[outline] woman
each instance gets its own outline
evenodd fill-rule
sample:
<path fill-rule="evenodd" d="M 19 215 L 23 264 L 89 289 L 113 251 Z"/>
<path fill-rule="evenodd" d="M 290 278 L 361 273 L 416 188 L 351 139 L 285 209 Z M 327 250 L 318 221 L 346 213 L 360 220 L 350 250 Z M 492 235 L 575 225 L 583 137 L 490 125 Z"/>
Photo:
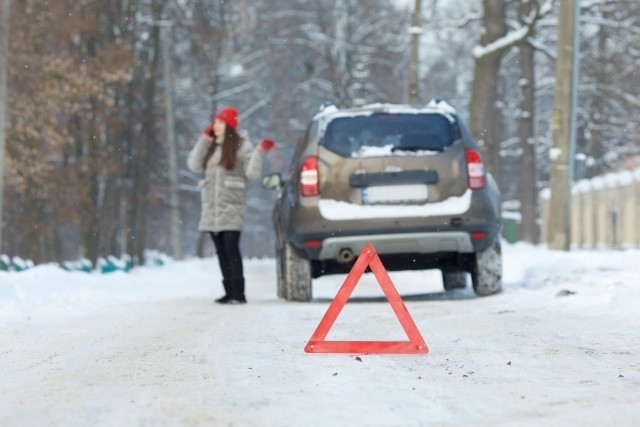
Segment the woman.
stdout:
<path fill-rule="evenodd" d="M 276 143 L 265 138 L 254 151 L 250 143 L 237 134 L 238 114 L 236 107 L 228 107 L 220 110 L 213 118 L 213 123 L 206 128 L 189 155 L 188 160 L 188 168 L 195 172 L 204 172 L 201 195 L 202 199 L 201 217 L 198 230 L 210 233 L 215 245 L 223 278 L 225 295 L 214 301 L 224 304 L 237 304 L 246 303 L 242 258 L 239 248 L 240 233 L 243 225 L 246 181 L 258 177 L 261 171 L 264 153 L 274 148 Z"/>

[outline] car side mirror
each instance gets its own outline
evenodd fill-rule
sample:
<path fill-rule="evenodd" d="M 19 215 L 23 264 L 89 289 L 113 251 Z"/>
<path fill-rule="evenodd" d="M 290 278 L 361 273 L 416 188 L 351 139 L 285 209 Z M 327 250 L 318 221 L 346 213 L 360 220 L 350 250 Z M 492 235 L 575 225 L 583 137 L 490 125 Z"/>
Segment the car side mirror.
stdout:
<path fill-rule="evenodd" d="M 281 188 L 284 184 L 280 173 L 274 173 L 266 175 L 262 178 L 262 187 L 269 190 L 275 190 Z"/>

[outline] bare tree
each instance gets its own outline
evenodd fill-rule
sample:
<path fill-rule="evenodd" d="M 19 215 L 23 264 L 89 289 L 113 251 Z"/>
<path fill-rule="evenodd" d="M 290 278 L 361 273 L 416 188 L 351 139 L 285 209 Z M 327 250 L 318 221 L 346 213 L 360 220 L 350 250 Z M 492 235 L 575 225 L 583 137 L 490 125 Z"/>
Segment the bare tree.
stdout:
<path fill-rule="evenodd" d="M 6 112 L 7 88 L 7 73 L 9 46 L 10 26 L 10 18 L 11 4 L 10 0 L 3 0 L 0 6 L 0 253 L 2 252 L 3 232 L 4 225 L 3 216 L 4 177 L 5 137 Z"/>
<path fill-rule="evenodd" d="M 470 127 L 473 134 L 478 140 L 485 153 L 487 168 L 501 184 L 500 155 L 500 143 L 503 138 L 502 112 L 498 107 L 499 95 L 498 97 L 499 73 L 502 59 L 504 54 L 532 34 L 539 19 L 551 11 L 551 0 L 541 5 L 537 0 L 531 0 L 532 5 L 530 13 L 525 18 L 522 24 L 510 30 L 507 25 L 505 0 L 483 0 L 484 9 L 483 20 L 484 31 L 480 40 L 480 45 L 474 48 L 475 65 L 470 112 Z"/>
<path fill-rule="evenodd" d="M 528 242 L 537 243 L 539 238 L 537 222 L 537 171 L 535 121 L 536 108 L 535 103 L 535 50 L 527 39 L 520 42 L 519 48 L 520 52 L 520 68 L 521 76 L 520 85 L 519 131 L 518 133 L 521 150 L 521 174 L 519 178 L 519 194 L 521 205 L 522 218 L 521 227 L 521 239 Z M 520 1 L 519 15 L 523 21 L 530 14 L 533 6 L 531 2 Z M 536 36 L 533 31 L 530 36 Z"/>

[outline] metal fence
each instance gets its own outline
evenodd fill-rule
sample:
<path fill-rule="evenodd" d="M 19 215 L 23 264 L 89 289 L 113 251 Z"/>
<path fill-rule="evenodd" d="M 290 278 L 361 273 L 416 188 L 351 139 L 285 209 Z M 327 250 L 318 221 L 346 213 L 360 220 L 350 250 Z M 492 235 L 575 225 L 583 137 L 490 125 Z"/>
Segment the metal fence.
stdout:
<path fill-rule="evenodd" d="M 609 174 L 587 180 L 582 180 L 574 184 L 572 190 L 571 246 L 577 248 L 614 248 L 618 249 L 635 248 L 640 248 L 640 169 Z M 550 189 L 545 189 L 540 194 L 542 242 L 547 242 L 546 236 L 549 216 Z"/>

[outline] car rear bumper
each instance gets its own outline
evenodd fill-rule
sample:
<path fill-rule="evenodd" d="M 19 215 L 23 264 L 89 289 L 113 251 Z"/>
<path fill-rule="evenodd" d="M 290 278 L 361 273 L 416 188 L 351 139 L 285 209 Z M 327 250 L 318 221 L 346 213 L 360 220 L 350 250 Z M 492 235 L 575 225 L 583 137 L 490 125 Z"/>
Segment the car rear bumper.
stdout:
<path fill-rule="evenodd" d="M 355 236 L 331 237 L 322 241 L 322 245 L 317 258 L 322 259 L 337 259 L 343 251 L 348 251 L 357 256 L 366 244 L 370 243 L 375 247 L 377 252 L 381 254 L 429 253 L 444 252 L 473 253 L 474 248 L 470 234 L 465 232 L 426 232 L 424 233 L 407 233 Z"/>
<path fill-rule="evenodd" d="M 332 260 L 342 261 L 340 255 L 342 249 L 349 249 L 356 257 L 366 243 L 372 243 L 379 254 L 435 254 L 448 253 L 469 254 L 483 250 L 498 240 L 501 227 L 501 217 L 499 208 L 497 187 L 491 181 L 485 189 L 472 191 L 471 207 L 463 213 L 446 212 L 447 214 L 406 217 L 399 216 L 383 218 L 374 218 L 330 220 L 322 216 L 318 207 L 318 201 L 307 200 L 308 205 L 301 204 L 293 211 L 289 229 L 284 233 L 286 238 L 301 255 L 308 259 L 317 261 Z"/>

